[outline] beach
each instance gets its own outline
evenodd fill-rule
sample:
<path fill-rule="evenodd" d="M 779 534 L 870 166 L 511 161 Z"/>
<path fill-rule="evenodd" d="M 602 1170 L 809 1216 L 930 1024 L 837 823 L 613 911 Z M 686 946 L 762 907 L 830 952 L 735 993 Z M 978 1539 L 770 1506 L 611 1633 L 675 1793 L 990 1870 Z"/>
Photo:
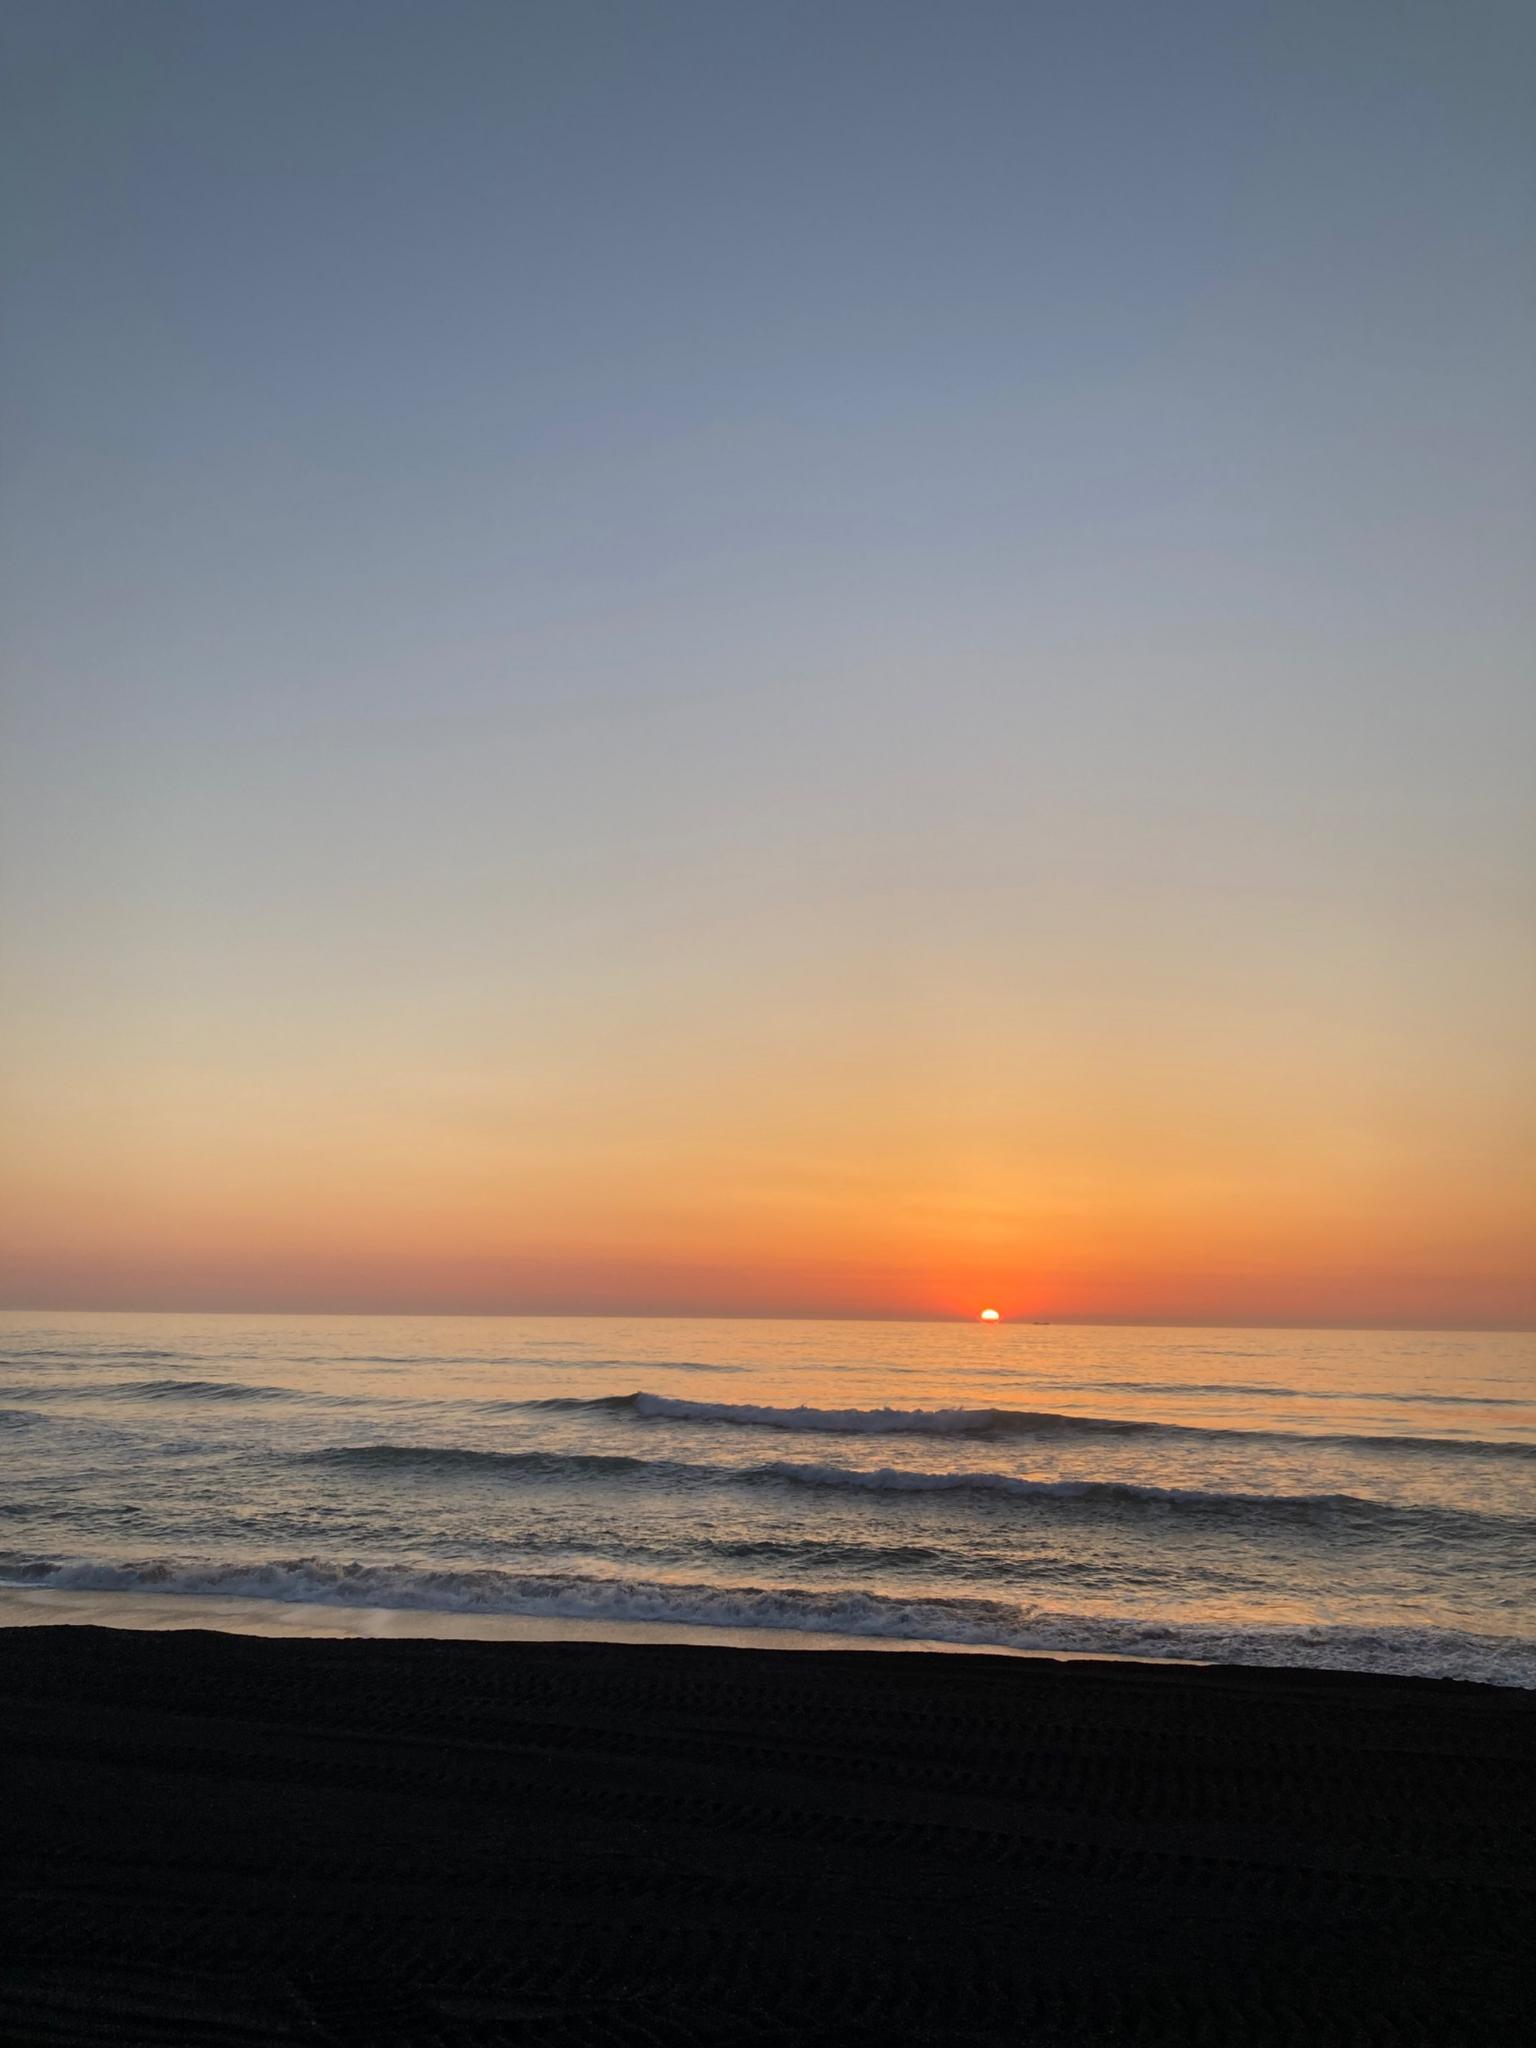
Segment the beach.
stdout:
<path fill-rule="evenodd" d="M 609 1643 L 270 1638 L 192 1631 L 45 1626 L 0 1631 L 0 1700 L 8 1778 L 0 2038 L 16 2042 L 394 2043 L 779 2041 L 1485 2043 L 1527 2038 L 1536 1806 L 1536 1697 L 1521 1689 L 1329 1672 Z"/>

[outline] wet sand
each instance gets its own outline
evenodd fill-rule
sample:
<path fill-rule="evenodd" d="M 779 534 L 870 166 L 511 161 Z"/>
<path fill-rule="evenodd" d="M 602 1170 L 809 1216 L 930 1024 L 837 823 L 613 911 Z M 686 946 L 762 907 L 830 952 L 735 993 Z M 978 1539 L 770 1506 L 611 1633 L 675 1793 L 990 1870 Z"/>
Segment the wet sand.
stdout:
<path fill-rule="evenodd" d="M 6 1782 L 0 1942 L 0 2039 L 10 2042 L 413 2044 L 775 2042 L 1487 2043 L 1528 2039 L 1536 1933 L 1536 1695 L 1469 1685 L 1307 1673 L 968 1657 L 601 1644 L 321 1640 L 40 1626 L 0 1631 L 0 1729 Z"/>

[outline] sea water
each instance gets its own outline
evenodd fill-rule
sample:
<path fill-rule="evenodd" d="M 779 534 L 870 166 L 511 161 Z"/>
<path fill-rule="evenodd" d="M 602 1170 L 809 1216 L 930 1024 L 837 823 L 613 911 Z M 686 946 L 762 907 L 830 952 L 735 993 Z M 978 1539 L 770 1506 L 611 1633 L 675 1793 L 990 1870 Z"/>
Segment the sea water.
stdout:
<path fill-rule="evenodd" d="M 1536 1346 L 1515 1335 L 783 1321 L 29 1314 L 0 1315 L 0 1586 L 28 1596 L 91 1592 L 100 1608 L 146 1594 L 185 1599 L 188 1618 L 276 1601 L 314 1613 L 317 1630 L 339 1611 L 679 1627 L 1027 1650 L 1307 1665 L 1536 1684 Z"/>

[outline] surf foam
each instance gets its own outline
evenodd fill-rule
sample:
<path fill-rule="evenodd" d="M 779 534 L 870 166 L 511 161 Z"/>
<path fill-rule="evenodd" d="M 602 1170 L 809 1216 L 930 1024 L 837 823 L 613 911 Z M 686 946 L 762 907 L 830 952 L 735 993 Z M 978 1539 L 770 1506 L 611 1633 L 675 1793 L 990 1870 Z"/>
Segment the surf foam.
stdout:
<path fill-rule="evenodd" d="M 591 1621 L 676 1623 L 741 1630 L 768 1629 L 1078 1654 L 1321 1668 L 1466 1679 L 1536 1689 L 1536 1641 L 1423 1627 L 1152 1620 L 1133 1615 L 1075 1612 L 978 1597 L 905 1598 L 850 1589 L 720 1585 L 569 1573 L 342 1564 L 306 1558 L 233 1563 L 188 1559 L 108 1563 L 43 1559 L 12 1562 L 0 1585 L 38 1590 L 175 1594 L 275 1600 L 292 1604 L 515 1615 Z"/>

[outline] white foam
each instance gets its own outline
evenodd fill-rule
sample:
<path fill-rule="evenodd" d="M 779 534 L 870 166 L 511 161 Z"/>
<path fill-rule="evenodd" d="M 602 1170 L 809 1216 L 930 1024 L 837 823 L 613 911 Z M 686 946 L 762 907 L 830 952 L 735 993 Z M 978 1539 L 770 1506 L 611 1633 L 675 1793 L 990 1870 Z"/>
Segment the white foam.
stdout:
<path fill-rule="evenodd" d="M 754 1632 L 768 1630 L 1035 1652 L 1292 1666 L 1458 1678 L 1536 1689 L 1536 1641 L 1414 1626 L 1311 1625 L 1222 1619 L 1177 1621 L 1037 1608 L 1021 1603 L 966 1596 L 901 1597 L 860 1591 L 603 1577 L 593 1574 L 344 1564 L 303 1558 L 254 1562 L 159 1560 L 115 1564 L 40 1560 L 5 1582 L 18 1591 L 153 1594 L 371 1609 L 522 1616 L 610 1624 L 659 1624 Z"/>

